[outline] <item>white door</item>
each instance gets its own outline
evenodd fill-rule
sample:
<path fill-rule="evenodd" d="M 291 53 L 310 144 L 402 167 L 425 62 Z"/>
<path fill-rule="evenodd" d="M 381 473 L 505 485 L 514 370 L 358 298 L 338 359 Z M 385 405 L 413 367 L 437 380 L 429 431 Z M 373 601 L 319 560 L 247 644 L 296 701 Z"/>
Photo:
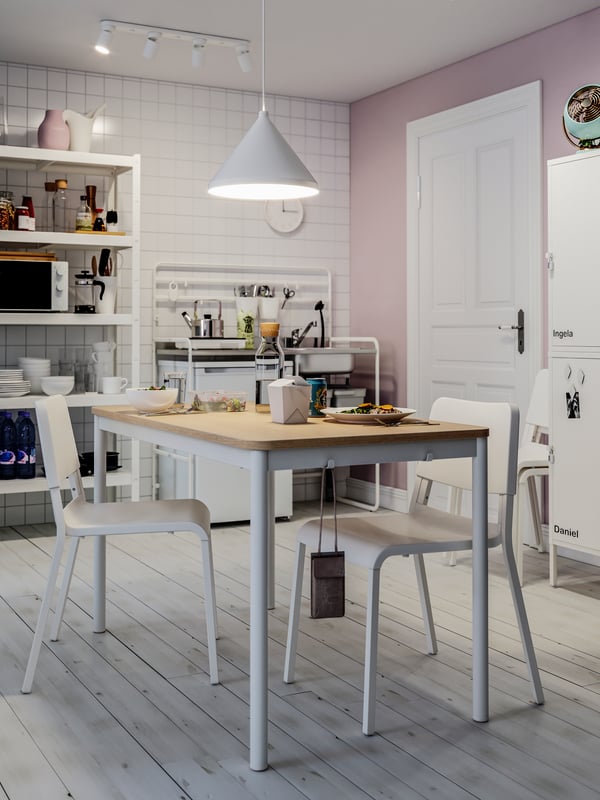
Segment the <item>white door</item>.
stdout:
<path fill-rule="evenodd" d="M 435 398 L 444 395 L 482 400 L 504 400 L 517 403 L 524 415 L 535 373 L 541 365 L 541 217 L 540 86 L 538 82 L 408 124 L 408 405 L 426 414 Z M 520 310 L 524 319 L 524 349 L 519 353 L 519 331 L 510 327 L 518 323 Z"/>

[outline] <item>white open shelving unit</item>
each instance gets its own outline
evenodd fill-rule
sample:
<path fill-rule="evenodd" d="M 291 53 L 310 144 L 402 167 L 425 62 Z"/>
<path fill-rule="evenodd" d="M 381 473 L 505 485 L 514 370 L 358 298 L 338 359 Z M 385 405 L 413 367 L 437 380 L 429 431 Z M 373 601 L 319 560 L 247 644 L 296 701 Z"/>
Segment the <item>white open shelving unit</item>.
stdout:
<path fill-rule="evenodd" d="M 141 184 L 139 155 L 128 156 L 51 150 L 8 146 L 0 146 L 0 170 L 6 170 L 8 185 L 10 181 L 10 173 L 38 172 L 51 180 L 59 176 L 72 175 L 85 176 L 85 183 L 97 178 L 107 179 L 106 208 L 118 208 L 130 223 L 125 233 L 67 233 L 47 231 L 24 232 L 20 231 L 0 231 L 0 250 L 14 250 L 16 258 L 20 249 L 63 250 L 67 261 L 69 252 L 96 251 L 103 248 L 130 252 L 129 265 L 125 268 L 132 270 L 129 283 L 131 301 L 129 310 L 112 315 L 100 314 L 50 313 L 0 313 L 0 326 L 78 326 L 127 327 L 129 331 L 128 341 L 131 385 L 140 385 L 140 196 Z M 114 486 L 131 486 L 132 497 L 139 497 L 139 444 L 131 442 L 131 470 L 108 472 L 108 484 Z M 69 408 L 87 408 L 97 405 L 123 404 L 123 397 L 88 392 L 81 394 L 71 394 L 66 397 Z M 0 481 L 0 495 L 47 490 L 47 485 L 44 476 L 26 480 Z M 19 397 L 1 397 L 0 404 L 1 408 L 10 410 L 34 408 L 39 395 L 30 394 Z M 130 174 L 131 186 L 129 197 L 119 192 L 119 177 Z M 84 485 L 91 487 L 93 478 L 84 478 Z"/>

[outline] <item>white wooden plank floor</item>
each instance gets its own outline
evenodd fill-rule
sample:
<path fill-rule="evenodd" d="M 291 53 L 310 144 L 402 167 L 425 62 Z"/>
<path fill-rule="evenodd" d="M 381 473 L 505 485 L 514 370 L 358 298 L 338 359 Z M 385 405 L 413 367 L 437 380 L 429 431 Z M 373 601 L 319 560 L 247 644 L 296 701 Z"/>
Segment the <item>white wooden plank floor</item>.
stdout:
<path fill-rule="evenodd" d="M 439 641 L 438 656 L 426 656 L 412 561 L 392 558 L 383 570 L 376 736 L 366 738 L 360 732 L 365 583 L 364 572 L 347 567 L 347 617 L 334 620 L 309 620 L 307 599 L 302 616 L 296 684 L 284 685 L 282 672 L 295 528 L 317 508 L 297 504 L 293 521 L 277 524 L 277 608 L 270 613 L 270 770 L 254 774 L 247 766 L 248 724 L 248 527 L 217 527 L 213 535 L 220 631 L 219 652 L 221 686 L 209 685 L 198 546 L 192 536 L 152 535 L 109 540 L 108 630 L 103 636 L 90 632 L 92 542 L 83 542 L 60 641 L 43 648 L 32 695 L 21 695 L 20 686 L 54 542 L 52 525 L 0 529 L 0 799 L 150 800 L 278 798 L 324 800 L 341 798 L 548 799 L 600 798 L 600 569 L 561 558 L 560 589 L 547 584 L 548 555 L 525 548 L 526 600 L 546 694 L 545 707 L 533 706 L 500 551 L 491 553 L 491 722 L 482 725 L 471 721 L 470 640 L 470 557 L 464 554 L 453 569 L 434 556 L 427 561 Z"/>

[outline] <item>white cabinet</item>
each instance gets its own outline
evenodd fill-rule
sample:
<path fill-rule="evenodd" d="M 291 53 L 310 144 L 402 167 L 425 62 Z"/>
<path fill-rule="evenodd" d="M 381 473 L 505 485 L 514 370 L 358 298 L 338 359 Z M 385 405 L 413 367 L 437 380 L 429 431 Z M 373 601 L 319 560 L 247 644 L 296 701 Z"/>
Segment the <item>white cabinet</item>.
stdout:
<path fill-rule="evenodd" d="M 600 316 L 598 304 L 600 293 L 600 255 L 595 243 L 600 203 L 600 152 L 592 151 L 548 162 L 548 205 L 549 329 L 551 383 L 550 468 L 550 580 L 554 586 L 557 581 L 557 549 L 600 556 L 600 526 L 598 522 L 596 464 L 597 455 L 600 450 Z"/>
<path fill-rule="evenodd" d="M 122 231 L 117 234 L 103 233 L 62 233 L 38 230 L 34 232 L 0 231 L 0 250 L 12 250 L 17 257 L 19 249 L 59 252 L 62 259 L 70 262 L 70 273 L 76 272 L 104 248 L 110 248 L 117 271 L 120 298 L 116 314 L 32 313 L 0 313 L 0 326 L 25 326 L 29 331 L 31 326 L 47 329 L 45 341 L 53 342 L 57 338 L 48 332 L 58 328 L 83 327 L 106 328 L 119 342 L 116 361 L 127 365 L 127 376 L 131 385 L 139 385 L 140 359 L 140 155 L 125 156 L 0 146 L 0 175 L 9 189 L 14 185 L 25 186 L 32 195 L 31 186 L 43 187 L 44 181 L 68 176 L 70 186 L 82 187 L 102 180 L 104 188 L 104 198 L 107 208 L 118 208 Z M 67 395 L 67 403 L 72 409 L 123 402 L 123 397 L 87 393 Z M 138 493 L 138 446 L 131 444 L 131 473 L 117 472 L 109 474 L 109 483 L 113 485 L 132 484 L 132 495 Z M 0 494 L 43 490 L 47 486 L 44 478 L 0 482 Z M 12 409 L 34 408 L 37 397 L 32 394 L 16 398 L 3 397 L 0 402 L 1 408 Z M 0 367 L 17 365 L 0 363 Z M 118 254 L 128 253 L 126 259 Z"/>

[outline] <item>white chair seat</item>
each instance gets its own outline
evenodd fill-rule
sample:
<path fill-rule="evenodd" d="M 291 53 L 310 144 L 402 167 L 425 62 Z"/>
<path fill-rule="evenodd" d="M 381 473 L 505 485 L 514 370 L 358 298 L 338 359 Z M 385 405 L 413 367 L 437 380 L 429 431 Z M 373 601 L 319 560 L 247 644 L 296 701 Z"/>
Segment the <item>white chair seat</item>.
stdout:
<path fill-rule="evenodd" d="M 349 563 L 369 569 L 378 569 L 388 556 L 472 549 L 472 530 L 470 518 L 457 516 L 428 506 L 417 506 L 412 514 L 399 513 L 344 517 L 342 521 L 338 521 L 338 549 L 343 550 Z M 320 520 L 314 519 L 304 524 L 297 533 L 297 540 L 315 551 L 318 547 Z M 333 518 L 323 518 L 323 542 L 333 542 L 335 526 Z M 489 525 L 488 545 L 492 547 L 500 543 L 500 534 L 496 525 Z"/>
<path fill-rule="evenodd" d="M 210 679 L 212 684 L 219 683 L 216 644 L 217 632 L 216 607 L 209 511 L 205 504 L 195 499 L 131 502 L 87 503 L 79 469 L 79 459 L 65 397 L 58 395 L 45 398 L 36 402 L 38 428 L 56 527 L 56 543 L 21 691 L 28 694 L 31 690 L 57 580 L 67 537 L 70 543 L 50 637 L 55 642 L 58 638 L 79 545 L 82 537 L 164 532 L 187 531 L 195 533 L 199 537 L 204 576 L 206 629 Z M 63 507 L 61 486 L 67 477 L 71 488 L 71 500 Z"/>
<path fill-rule="evenodd" d="M 65 523 L 68 535 L 79 536 L 97 535 L 99 528 L 106 535 L 138 532 L 142 533 L 203 530 L 210 530 L 210 515 L 206 506 L 195 500 L 170 500 L 142 501 L 133 503 L 121 502 L 93 504 L 78 499 L 68 505 L 65 510 Z"/>
<path fill-rule="evenodd" d="M 537 442 L 529 442 L 519 448 L 518 455 L 518 471 L 519 473 L 526 469 L 539 468 L 544 468 L 548 469 L 549 464 L 548 459 L 549 447 L 545 444 Z"/>

